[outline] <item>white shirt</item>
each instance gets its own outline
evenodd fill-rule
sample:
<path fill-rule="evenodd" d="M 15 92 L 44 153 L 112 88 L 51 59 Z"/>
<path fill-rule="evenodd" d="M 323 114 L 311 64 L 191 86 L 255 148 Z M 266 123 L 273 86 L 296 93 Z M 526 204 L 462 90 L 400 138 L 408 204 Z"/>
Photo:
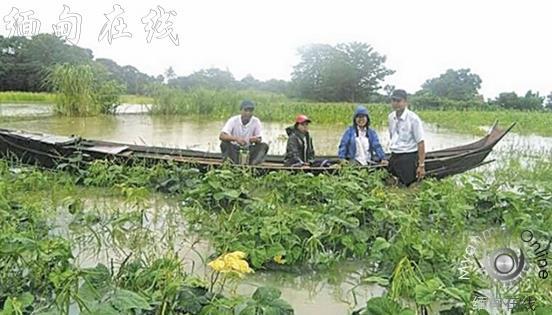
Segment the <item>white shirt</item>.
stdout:
<path fill-rule="evenodd" d="M 250 137 L 261 136 L 262 126 L 260 120 L 256 117 L 253 116 L 246 125 L 242 124 L 241 115 L 237 115 L 230 118 L 225 124 L 221 131 L 230 135 L 245 138 L 248 142 Z"/>
<path fill-rule="evenodd" d="M 405 108 L 401 116 L 397 117 L 396 112 L 394 111 L 388 115 L 388 126 L 390 137 L 390 151 L 393 153 L 407 153 L 416 152 L 418 143 L 424 140 L 424 132 L 421 120 L 417 114 Z"/>
<path fill-rule="evenodd" d="M 358 129 L 357 127 L 358 132 L 358 136 L 355 138 L 356 146 L 355 160 L 359 162 L 362 165 L 367 165 L 368 163 L 371 159 L 370 146 L 368 137 L 366 135 L 367 130 L 365 129 Z"/>

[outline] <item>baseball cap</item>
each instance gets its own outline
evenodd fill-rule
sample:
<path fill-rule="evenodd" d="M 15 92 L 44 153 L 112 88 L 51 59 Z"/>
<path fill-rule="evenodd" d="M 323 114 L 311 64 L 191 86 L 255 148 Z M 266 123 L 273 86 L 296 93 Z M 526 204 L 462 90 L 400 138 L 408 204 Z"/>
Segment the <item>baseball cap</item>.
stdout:
<path fill-rule="evenodd" d="M 255 107 L 255 103 L 253 101 L 249 100 L 243 100 L 240 105 L 240 109 L 254 109 Z"/>
<path fill-rule="evenodd" d="M 296 117 L 295 122 L 299 124 L 306 122 L 310 123 L 312 121 L 305 115 L 303 115 L 301 114 Z"/>
<path fill-rule="evenodd" d="M 394 100 L 405 100 L 407 99 L 407 95 L 406 91 L 401 89 L 396 89 L 398 90 L 394 90 L 391 96 L 391 99 Z"/>

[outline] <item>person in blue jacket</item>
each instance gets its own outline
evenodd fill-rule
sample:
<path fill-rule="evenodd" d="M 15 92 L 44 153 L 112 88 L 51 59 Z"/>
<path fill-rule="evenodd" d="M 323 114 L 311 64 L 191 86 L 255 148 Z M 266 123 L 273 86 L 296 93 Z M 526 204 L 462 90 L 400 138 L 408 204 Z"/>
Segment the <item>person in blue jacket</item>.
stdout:
<path fill-rule="evenodd" d="M 344 160 L 357 165 L 365 165 L 377 163 L 384 165 L 388 165 L 388 162 L 378 138 L 377 134 L 374 129 L 370 128 L 370 118 L 368 110 L 363 105 L 358 105 L 353 116 L 353 125 L 348 127 L 344 133 L 339 144 L 338 154 L 339 160 Z"/>

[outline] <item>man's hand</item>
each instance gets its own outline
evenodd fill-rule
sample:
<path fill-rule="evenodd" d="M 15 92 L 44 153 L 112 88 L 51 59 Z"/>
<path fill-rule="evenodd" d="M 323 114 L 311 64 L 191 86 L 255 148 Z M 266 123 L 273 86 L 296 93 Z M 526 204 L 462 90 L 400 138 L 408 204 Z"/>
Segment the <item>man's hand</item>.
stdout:
<path fill-rule="evenodd" d="M 381 166 L 387 166 L 389 165 L 389 161 L 387 160 L 381 160 L 380 163 Z"/>
<path fill-rule="evenodd" d="M 247 144 L 247 140 L 245 138 L 237 137 L 236 137 L 235 141 L 240 145 L 244 146 L 245 145 Z"/>
<path fill-rule="evenodd" d="M 252 136 L 254 137 L 250 137 L 249 140 L 250 143 L 260 143 L 261 141 L 261 137 L 259 136 Z"/>
<path fill-rule="evenodd" d="M 416 176 L 419 181 L 425 177 L 425 166 L 423 165 L 419 165 L 417 168 L 416 172 Z"/>

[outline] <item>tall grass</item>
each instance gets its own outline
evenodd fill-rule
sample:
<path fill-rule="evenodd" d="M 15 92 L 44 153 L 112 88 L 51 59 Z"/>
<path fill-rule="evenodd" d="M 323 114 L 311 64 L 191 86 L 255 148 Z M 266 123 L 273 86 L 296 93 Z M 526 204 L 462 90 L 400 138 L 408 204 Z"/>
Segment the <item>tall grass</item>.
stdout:
<path fill-rule="evenodd" d="M 96 115 L 102 113 L 114 113 L 116 108 L 120 103 L 119 98 L 122 91 L 122 87 L 114 81 L 109 81 L 105 80 L 105 76 L 100 72 L 89 65 L 57 65 L 50 73 L 47 78 L 47 84 L 50 84 L 56 94 L 54 110 L 59 114 L 69 116 L 81 116 Z"/>
<path fill-rule="evenodd" d="M 160 88 L 153 94 L 154 104 L 151 109 L 151 114 L 180 115 L 187 115 L 212 119 L 222 120 L 238 113 L 240 102 L 245 99 L 252 99 L 256 104 L 254 115 L 266 121 L 292 122 L 296 115 L 300 113 L 306 114 L 316 123 L 335 124 L 333 123 L 346 124 L 351 122 L 353 111 L 356 105 L 351 103 L 319 103 L 291 100 L 282 95 L 267 92 L 251 91 L 210 90 L 200 89 L 189 91 L 165 88 Z M 385 118 L 389 109 L 385 104 L 368 104 L 369 109 L 376 127 L 382 126 L 387 122 Z"/>
<path fill-rule="evenodd" d="M 258 103 L 254 114 L 265 121 L 291 122 L 298 113 L 307 114 L 315 123 L 332 124 L 347 124 L 351 122 L 352 114 L 356 104 L 350 103 L 323 103 L 299 101 L 290 99 L 282 95 L 255 91 L 231 91 L 227 90 L 217 91 L 200 89 L 189 91 L 185 91 L 163 87 L 158 89 L 153 93 L 154 105 L 151 110 L 151 114 L 180 115 L 187 115 L 212 119 L 222 120 L 238 113 L 240 100 L 250 99 Z M 425 122 L 458 132 L 474 134 L 483 134 L 488 129 L 480 127 L 490 126 L 497 119 L 504 125 L 514 122 L 518 123 L 514 131 L 521 134 L 538 134 L 546 136 L 552 136 L 552 112 L 535 111 L 499 110 L 494 111 L 474 109 L 459 110 L 455 109 L 439 110 L 420 109 L 416 111 Z M 387 126 L 387 117 L 392 108 L 387 104 L 367 104 L 371 117 L 371 125 L 377 128 Z"/>
<path fill-rule="evenodd" d="M 30 92 L 8 91 L 0 92 L 0 103 L 13 103 L 50 104 L 54 104 L 56 100 L 56 94 L 47 92 Z M 148 96 L 138 95 L 122 95 L 120 99 L 121 99 L 121 103 L 138 104 L 153 104 L 153 98 Z"/>
<path fill-rule="evenodd" d="M 500 121 L 501 125 L 506 125 L 517 121 L 517 125 L 514 131 L 520 134 L 537 134 L 545 136 L 552 136 L 552 112 L 534 111 L 501 110 L 491 111 L 469 110 L 422 110 L 418 112 L 423 120 L 456 131 L 465 133 L 480 134 L 486 130 L 479 128 L 482 126 L 489 126 L 495 120 Z"/>
<path fill-rule="evenodd" d="M 98 111 L 94 102 L 92 86 L 93 85 L 94 75 L 91 67 L 87 65 L 76 66 L 62 65 L 54 68 L 48 79 L 57 94 L 54 108 L 57 113 L 70 116 L 85 116 L 99 112 Z"/>
<path fill-rule="evenodd" d="M 0 92 L 0 103 L 46 103 L 53 104 L 55 101 L 55 94 L 43 92 L 38 93 L 32 92 L 25 92 L 9 91 L 4 92 Z"/>

